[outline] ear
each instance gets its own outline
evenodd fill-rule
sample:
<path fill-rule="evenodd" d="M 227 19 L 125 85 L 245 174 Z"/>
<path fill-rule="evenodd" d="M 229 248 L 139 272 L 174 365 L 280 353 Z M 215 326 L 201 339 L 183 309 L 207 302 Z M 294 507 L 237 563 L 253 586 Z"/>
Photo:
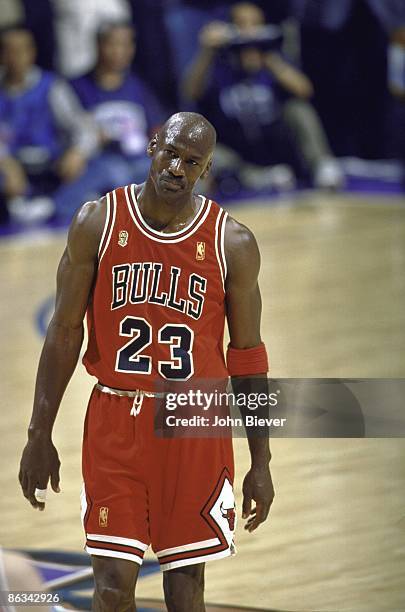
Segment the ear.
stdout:
<path fill-rule="evenodd" d="M 156 133 L 151 139 L 148 144 L 147 149 L 147 155 L 152 158 L 155 152 L 158 141 L 158 134 Z"/>
<path fill-rule="evenodd" d="M 213 161 L 213 157 L 212 154 L 203 172 L 200 177 L 202 179 L 206 178 L 208 175 L 211 169 Z"/>

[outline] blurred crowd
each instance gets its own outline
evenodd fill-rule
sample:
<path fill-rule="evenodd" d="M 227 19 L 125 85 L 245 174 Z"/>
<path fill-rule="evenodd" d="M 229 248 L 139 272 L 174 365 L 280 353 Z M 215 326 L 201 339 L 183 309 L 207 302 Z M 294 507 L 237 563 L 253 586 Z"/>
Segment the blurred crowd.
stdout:
<path fill-rule="evenodd" d="M 218 130 L 218 145 L 211 178 L 201 188 L 218 197 L 232 196 L 243 190 L 264 192 L 294 189 L 297 184 L 335 190 L 343 188 L 346 180 L 338 159 L 347 155 L 367 159 L 405 158 L 405 0 L 257 0 L 253 2 L 198 0 L 19 0 L 0 0 L 0 223 L 34 223 L 49 219 L 67 223 L 82 202 L 95 198 L 120 185 L 144 181 L 149 165 L 145 144 L 175 110 L 196 110 L 209 118 Z"/>

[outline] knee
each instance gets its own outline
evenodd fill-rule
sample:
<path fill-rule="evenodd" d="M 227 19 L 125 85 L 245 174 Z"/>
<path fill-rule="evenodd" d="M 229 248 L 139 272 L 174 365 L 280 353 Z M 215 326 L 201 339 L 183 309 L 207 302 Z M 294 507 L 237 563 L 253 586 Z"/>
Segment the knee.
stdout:
<path fill-rule="evenodd" d="M 284 119 L 288 122 L 304 122 L 308 120 L 308 118 L 312 119 L 315 114 L 316 114 L 313 106 L 308 101 L 297 98 L 292 98 L 286 102 L 283 107 L 283 115 Z"/>
<path fill-rule="evenodd" d="M 134 596 L 135 586 L 139 568 L 138 566 L 129 561 L 119 560 L 108 558 L 102 558 L 92 557 L 95 582 L 94 601 L 94 605 L 93 609 L 99 612 L 109 612 L 113 610 L 116 612 L 124 612 L 135 609 Z"/>
<path fill-rule="evenodd" d="M 95 609 L 101 612 L 105 612 L 114 610 L 116 612 L 121 612 L 132 609 L 134 600 L 134 592 L 129 589 L 125 589 L 119 586 L 114 586 L 104 583 L 96 584 L 95 593 L 95 600 L 96 604 Z"/>
<path fill-rule="evenodd" d="M 205 610 L 204 603 L 204 566 L 196 565 L 169 571 L 164 573 L 164 589 L 166 605 L 169 612 L 202 612 Z"/>

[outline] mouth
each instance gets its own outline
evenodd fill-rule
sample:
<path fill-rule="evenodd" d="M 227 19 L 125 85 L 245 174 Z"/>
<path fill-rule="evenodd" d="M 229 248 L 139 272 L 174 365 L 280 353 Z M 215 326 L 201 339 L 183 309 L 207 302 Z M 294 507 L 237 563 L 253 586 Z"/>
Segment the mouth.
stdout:
<path fill-rule="evenodd" d="M 164 189 L 166 189 L 170 191 L 178 191 L 183 189 L 183 185 L 181 183 L 171 180 L 172 179 L 161 177 L 160 181 L 163 185 Z"/>

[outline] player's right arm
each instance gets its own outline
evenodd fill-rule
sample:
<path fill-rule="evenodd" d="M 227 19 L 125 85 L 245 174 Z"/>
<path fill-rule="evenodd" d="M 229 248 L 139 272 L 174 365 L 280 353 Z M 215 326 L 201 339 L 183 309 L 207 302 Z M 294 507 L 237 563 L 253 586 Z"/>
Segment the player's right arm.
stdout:
<path fill-rule="evenodd" d="M 76 215 L 69 230 L 67 246 L 60 261 L 57 274 L 57 290 L 54 314 L 48 328 L 38 367 L 33 410 L 28 430 L 28 440 L 22 455 L 19 478 L 24 495 L 34 508 L 44 509 L 44 503 L 39 503 L 35 497 L 35 489 L 46 489 L 49 480 L 54 491 L 59 491 L 59 471 L 60 463 L 56 449 L 52 441 L 52 430 L 62 397 L 78 361 L 84 333 L 83 322 L 90 296 L 96 271 L 98 250 L 106 213 L 105 199 L 95 202 L 89 202 L 83 205 Z"/>

